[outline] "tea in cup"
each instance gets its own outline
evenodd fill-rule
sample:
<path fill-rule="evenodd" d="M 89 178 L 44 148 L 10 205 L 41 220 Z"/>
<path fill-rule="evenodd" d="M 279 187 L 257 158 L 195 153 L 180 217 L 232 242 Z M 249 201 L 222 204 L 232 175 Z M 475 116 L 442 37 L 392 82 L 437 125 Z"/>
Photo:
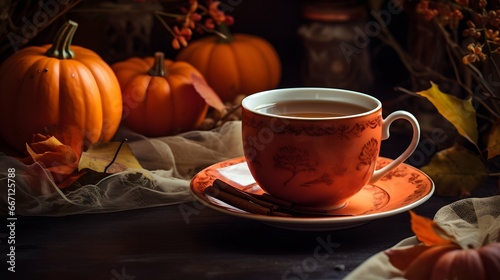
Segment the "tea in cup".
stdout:
<path fill-rule="evenodd" d="M 384 119 L 382 115 L 382 103 L 376 98 L 360 92 L 329 88 L 286 88 L 259 92 L 245 97 L 242 101 L 242 138 L 245 158 L 251 173 L 258 185 L 270 195 L 299 205 L 331 210 L 343 207 L 349 199 L 357 193 L 367 184 L 374 183 L 407 159 L 413 153 L 419 142 L 420 130 L 418 122 L 412 114 L 406 111 L 395 111 Z M 375 170 L 382 140 L 389 138 L 389 129 L 392 122 L 400 119 L 406 120 L 411 124 L 413 132 L 412 140 L 404 152 L 385 167 Z"/>

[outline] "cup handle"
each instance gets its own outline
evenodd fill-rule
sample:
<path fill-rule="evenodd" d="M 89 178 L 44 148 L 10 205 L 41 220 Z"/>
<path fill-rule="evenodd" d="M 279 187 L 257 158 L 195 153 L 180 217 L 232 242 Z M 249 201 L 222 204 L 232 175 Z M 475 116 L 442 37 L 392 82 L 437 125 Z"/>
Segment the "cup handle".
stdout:
<path fill-rule="evenodd" d="M 411 141 L 409 145 L 403 153 L 393 161 L 384 167 L 380 169 L 374 171 L 373 175 L 368 183 L 373 183 L 377 181 L 386 174 L 393 169 L 406 160 L 415 150 L 419 142 L 420 136 L 420 129 L 419 124 L 416 118 L 409 112 L 400 110 L 392 113 L 383 120 L 382 129 L 382 140 L 387 140 L 390 136 L 390 131 L 389 133 L 390 126 L 395 120 L 402 119 L 406 120 L 412 125 L 413 131 L 413 136 Z"/>

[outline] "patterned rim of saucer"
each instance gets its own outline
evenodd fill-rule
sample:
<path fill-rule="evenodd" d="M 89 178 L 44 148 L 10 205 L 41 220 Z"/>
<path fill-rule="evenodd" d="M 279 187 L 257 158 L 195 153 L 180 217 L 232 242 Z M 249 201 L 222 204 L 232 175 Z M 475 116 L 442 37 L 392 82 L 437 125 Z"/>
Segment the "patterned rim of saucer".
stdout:
<path fill-rule="evenodd" d="M 357 226 L 373 220 L 398 214 L 412 209 L 427 201 L 432 195 L 434 191 L 434 184 L 430 177 L 417 168 L 403 163 L 390 172 L 374 184 L 367 185 L 357 194 L 351 198 L 346 206 L 341 209 L 332 211 L 332 214 L 347 214 L 348 216 L 287 217 L 271 216 L 246 212 L 233 206 L 205 194 L 204 189 L 212 184 L 215 179 L 221 179 L 242 190 L 253 193 L 260 194 L 265 192 L 255 183 L 243 186 L 222 175 L 218 170 L 240 164 L 246 164 L 244 157 L 239 157 L 214 164 L 202 170 L 193 177 L 189 188 L 195 199 L 208 207 L 220 212 L 239 217 L 256 220 L 269 225 L 285 229 L 318 231 L 319 230 L 335 230 Z M 377 168 L 383 167 L 393 160 L 379 156 L 377 160 Z"/>

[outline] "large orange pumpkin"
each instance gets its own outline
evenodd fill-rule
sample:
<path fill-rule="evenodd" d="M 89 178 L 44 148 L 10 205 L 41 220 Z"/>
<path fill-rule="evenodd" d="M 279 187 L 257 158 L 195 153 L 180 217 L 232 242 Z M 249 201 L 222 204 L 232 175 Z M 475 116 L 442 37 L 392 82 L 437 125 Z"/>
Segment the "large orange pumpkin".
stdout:
<path fill-rule="evenodd" d="M 208 107 L 205 101 L 194 88 L 192 74 L 204 80 L 203 76 L 191 65 L 185 62 L 175 62 L 164 58 L 164 53 L 157 52 L 154 57 L 141 58 L 135 57 L 112 65 L 122 89 L 123 99 L 123 122 L 134 131 L 150 137 L 165 136 L 193 129 L 200 125 L 206 114 Z"/>
<path fill-rule="evenodd" d="M 228 36 L 224 39 L 215 35 L 206 37 L 193 41 L 185 48 L 180 51 L 175 59 L 188 62 L 197 68 L 203 75 L 208 83 L 220 97 L 224 101 L 234 101 L 235 97 L 239 95 L 248 95 L 260 91 L 274 88 L 279 84 L 281 76 L 281 65 L 279 57 L 272 45 L 261 37 L 247 34 L 231 34 L 227 31 L 223 31 Z"/>
<path fill-rule="evenodd" d="M 88 49 L 77 46 L 71 46 L 72 39 L 78 25 L 74 22 L 68 20 L 60 29 L 52 45 L 36 46 L 27 47 L 10 56 L 0 67 L 0 137 L 8 144 L 22 152 L 25 148 L 25 143 L 31 140 L 33 134 L 43 131 L 44 127 L 57 124 L 75 125 L 81 129 L 88 144 L 100 141 L 109 141 L 115 133 L 120 123 L 122 112 L 120 88 L 117 79 L 109 65 L 94 52 Z"/>

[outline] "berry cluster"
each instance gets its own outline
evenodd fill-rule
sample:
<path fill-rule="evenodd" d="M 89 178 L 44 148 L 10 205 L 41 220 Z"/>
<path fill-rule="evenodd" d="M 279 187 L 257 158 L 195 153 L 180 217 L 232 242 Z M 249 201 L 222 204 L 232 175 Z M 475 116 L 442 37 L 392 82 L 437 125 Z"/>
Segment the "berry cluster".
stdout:
<path fill-rule="evenodd" d="M 440 0 L 421 0 L 417 6 L 417 13 L 421 14 L 426 20 L 435 20 L 444 27 L 448 28 L 452 31 L 458 30 L 460 22 L 466 18 L 466 27 L 461 34 L 466 38 L 469 37 L 475 41 L 470 43 L 466 47 L 462 60 L 463 64 L 468 64 L 480 61 L 485 61 L 489 54 L 500 53 L 500 10 L 491 9 L 486 0 L 473 1 L 465 0 L 446 1 Z"/>
<path fill-rule="evenodd" d="M 218 33 L 216 27 L 222 24 L 232 25 L 234 21 L 233 17 L 225 14 L 224 12 L 219 9 L 220 2 L 212 0 L 205 0 L 202 5 L 198 0 L 188 0 L 187 7 L 180 7 L 180 13 L 168 13 L 161 11 L 155 12 L 155 15 L 169 32 L 170 32 L 173 37 L 171 44 L 174 49 L 179 49 L 188 45 L 188 42 L 191 38 L 193 30 L 200 32 L 213 32 Z M 165 21 L 166 17 L 176 19 L 176 25 L 171 28 L 169 24 Z"/>

